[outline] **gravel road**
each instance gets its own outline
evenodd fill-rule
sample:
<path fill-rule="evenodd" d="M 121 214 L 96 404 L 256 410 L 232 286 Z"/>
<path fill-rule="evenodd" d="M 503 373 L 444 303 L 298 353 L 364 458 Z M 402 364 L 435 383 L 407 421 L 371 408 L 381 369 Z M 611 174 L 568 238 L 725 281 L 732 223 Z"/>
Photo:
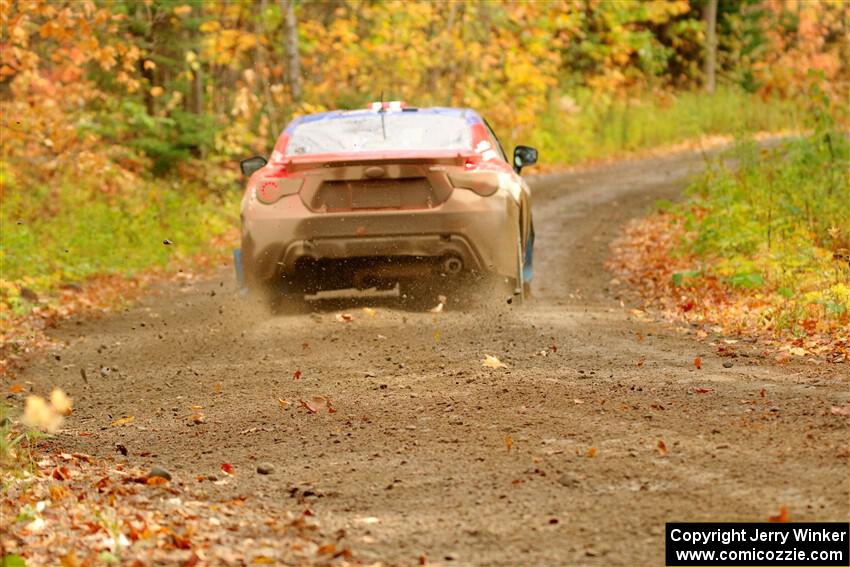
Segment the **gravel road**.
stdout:
<path fill-rule="evenodd" d="M 299 510 L 306 501 L 327 534 L 341 529 L 357 560 L 415 566 L 424 554 L 431 565 L 663 565 L 665 521 L 765 521 L 786 505 L 793 521 L 846 521 L 850 519 L 849 420 L 829 410 L 850 400 L 847 365 L 776 365 L 753 346 L 740 346 L 737 358 L 719 358 L 715 346 L 624 308 L 603 267 L 609 244 L 625 221 L 645 213 L 658 198 L 675 199 L 704 160 L 697 153 L 621 163 L 535 179 L 536 271 L 532 299 L 519 307 L 506 304 L 466 314 L 449 306 L 440 314 L 405 309 L 386 300 L 326 304 L 314 313 L 272 316 L 236 297 L 231 272 L 164 287 L 128 311 L 95 320 L 68 322 L 53 333 L 69 346 L 33 362 L 24 375 L 42 393 L 59 384 L 74 398 L 76 410 L 54 442 L 63 448 L 145 467 L 163 466 L 201 498 L 247 497 L 245 505 Z M 197 475 L 218 475 L 222 463 L 232 464 L 237 473 L 224 484 L 196 481 Z M 508 366 L 495 369 L 482 366 L 484 355 L 494 355 Z M 259 462 L 274 466 L 271 474 L 256 473 Z M 112 421 L 131 416 L 133 422 L 113 428 Z M 128 458 L 115 452 L 119 442 L 129 450 Z M 354 317 L 350 323 L 337 320 L 343 311 Z"/>

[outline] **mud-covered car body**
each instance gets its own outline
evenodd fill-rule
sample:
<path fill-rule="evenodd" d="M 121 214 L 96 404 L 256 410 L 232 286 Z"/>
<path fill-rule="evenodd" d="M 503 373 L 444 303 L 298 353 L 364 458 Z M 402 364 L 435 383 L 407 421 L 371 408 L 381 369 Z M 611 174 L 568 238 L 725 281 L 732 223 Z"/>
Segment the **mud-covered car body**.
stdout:
<path fill-rule="evenodd" d="M 493 275 L 521 292 L 531 278 L 532 227 L 530 190 L 519 174 L 522 165 L 536 162 L 536 150 L 520 146 L 512 167 L 492 130 L 476 111 L 460 108 L 408 108 L 385 104 L 365 110 L 328 112 L 295 118 L 280 135 L 269 161 L 256 157 L 242 162 L 243 172 L 250 175 L 241 205 L 242 240 L 241 261 L 247 287 L 269 291 L 299 294 L 349 287 L 362 288 L 431 276 L 455 279 Z"/>

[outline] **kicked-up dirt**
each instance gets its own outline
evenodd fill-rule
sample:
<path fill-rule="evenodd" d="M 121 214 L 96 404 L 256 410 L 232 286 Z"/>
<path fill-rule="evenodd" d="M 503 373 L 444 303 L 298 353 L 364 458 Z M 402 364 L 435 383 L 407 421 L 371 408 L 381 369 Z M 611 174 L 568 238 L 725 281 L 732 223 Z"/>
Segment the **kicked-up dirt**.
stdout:
<path fill-rule="evenodd" d="M 645 212 L 656 199 L 679 196 L 689 174 L 702 167 L 702 156 L 687 153 L 535 179 L 536 270 L 532 298 L 520 307 L 500 301 L 491 309 L 462 312 L 450 300 L 442 313 L 405 309 L 389 300 L 362 300 L 324 305 L 312 313 L 273 316 L 237 296 L 231 272 L 164 290 L 123 314 L 63 325 L 54 335 L 69 346 L 34 362 L 20 379 L 32 381 L 38 393 L 60 385 L 75 399 L 75 411 L 53 442 L 59 447 L 141 467 L 162 466 L 199 499 L 245 498 L 244 506 L 297 508 L 307 502 L 325 532 L 342 531 L 357 560 L 395 565 L 436 564 L 484 565 L 662 565 L 666 521 L 765 521 L 785 507 L 793 521 L 846 521 L 850 519 L 849 418 L 831 410 L 850 401 L 847 365 L 775 365 L 744 341 L 732 345 L 737 356 L 718 356 L 716 347 L 622 306 L 602 265 L 622 222 Z M 506 367 L 484 367 L 485 355 L 496 356 Z M 273 474 L 257 474 L 258 463 L 272 464 Z M 224 477 L 221 464 L 233 465 L 235 476 Z M 196 481 L 207 474 L 228 482 Z M 115 451 L 117 443 L 129 450 L 126 458 Z M 111 425 L 133 415 L 129 424 Z"/>

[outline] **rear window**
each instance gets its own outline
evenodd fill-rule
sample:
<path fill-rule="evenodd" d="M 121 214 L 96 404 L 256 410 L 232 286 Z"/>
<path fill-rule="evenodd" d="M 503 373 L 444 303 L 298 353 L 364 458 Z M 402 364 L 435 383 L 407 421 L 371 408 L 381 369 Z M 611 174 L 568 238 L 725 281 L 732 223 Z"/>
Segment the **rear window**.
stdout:
<path fill-rule="evenodd" d="M 368 112 L 303 123 L 295 127 L 286 148 L 286 155 L 302 155 L 324 153 L 399 150 L 470 150 L 472 143 L 470 128 L 464 118 L 430 113 L 402 112 L 385 113 L 383 128 L 380 113 Z"/>

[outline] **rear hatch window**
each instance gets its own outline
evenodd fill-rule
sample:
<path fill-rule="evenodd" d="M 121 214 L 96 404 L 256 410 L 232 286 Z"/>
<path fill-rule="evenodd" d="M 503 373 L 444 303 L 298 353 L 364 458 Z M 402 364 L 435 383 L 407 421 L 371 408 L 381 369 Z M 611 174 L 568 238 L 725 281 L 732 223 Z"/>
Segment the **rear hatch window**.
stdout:
<path fill-rule="evenodd" d="M 367 151 L 454 150 L 470 150 L 473 143 L 470 128 L 463 117 L 430 113 L 404 112 L 389 112 L 383 114 L 383 126 L 380 113 L 369 112 L 341 116 L 299 124 L 291 134 L 285 153 L 291 156 L 327 153 L 350 153 Z"/>

